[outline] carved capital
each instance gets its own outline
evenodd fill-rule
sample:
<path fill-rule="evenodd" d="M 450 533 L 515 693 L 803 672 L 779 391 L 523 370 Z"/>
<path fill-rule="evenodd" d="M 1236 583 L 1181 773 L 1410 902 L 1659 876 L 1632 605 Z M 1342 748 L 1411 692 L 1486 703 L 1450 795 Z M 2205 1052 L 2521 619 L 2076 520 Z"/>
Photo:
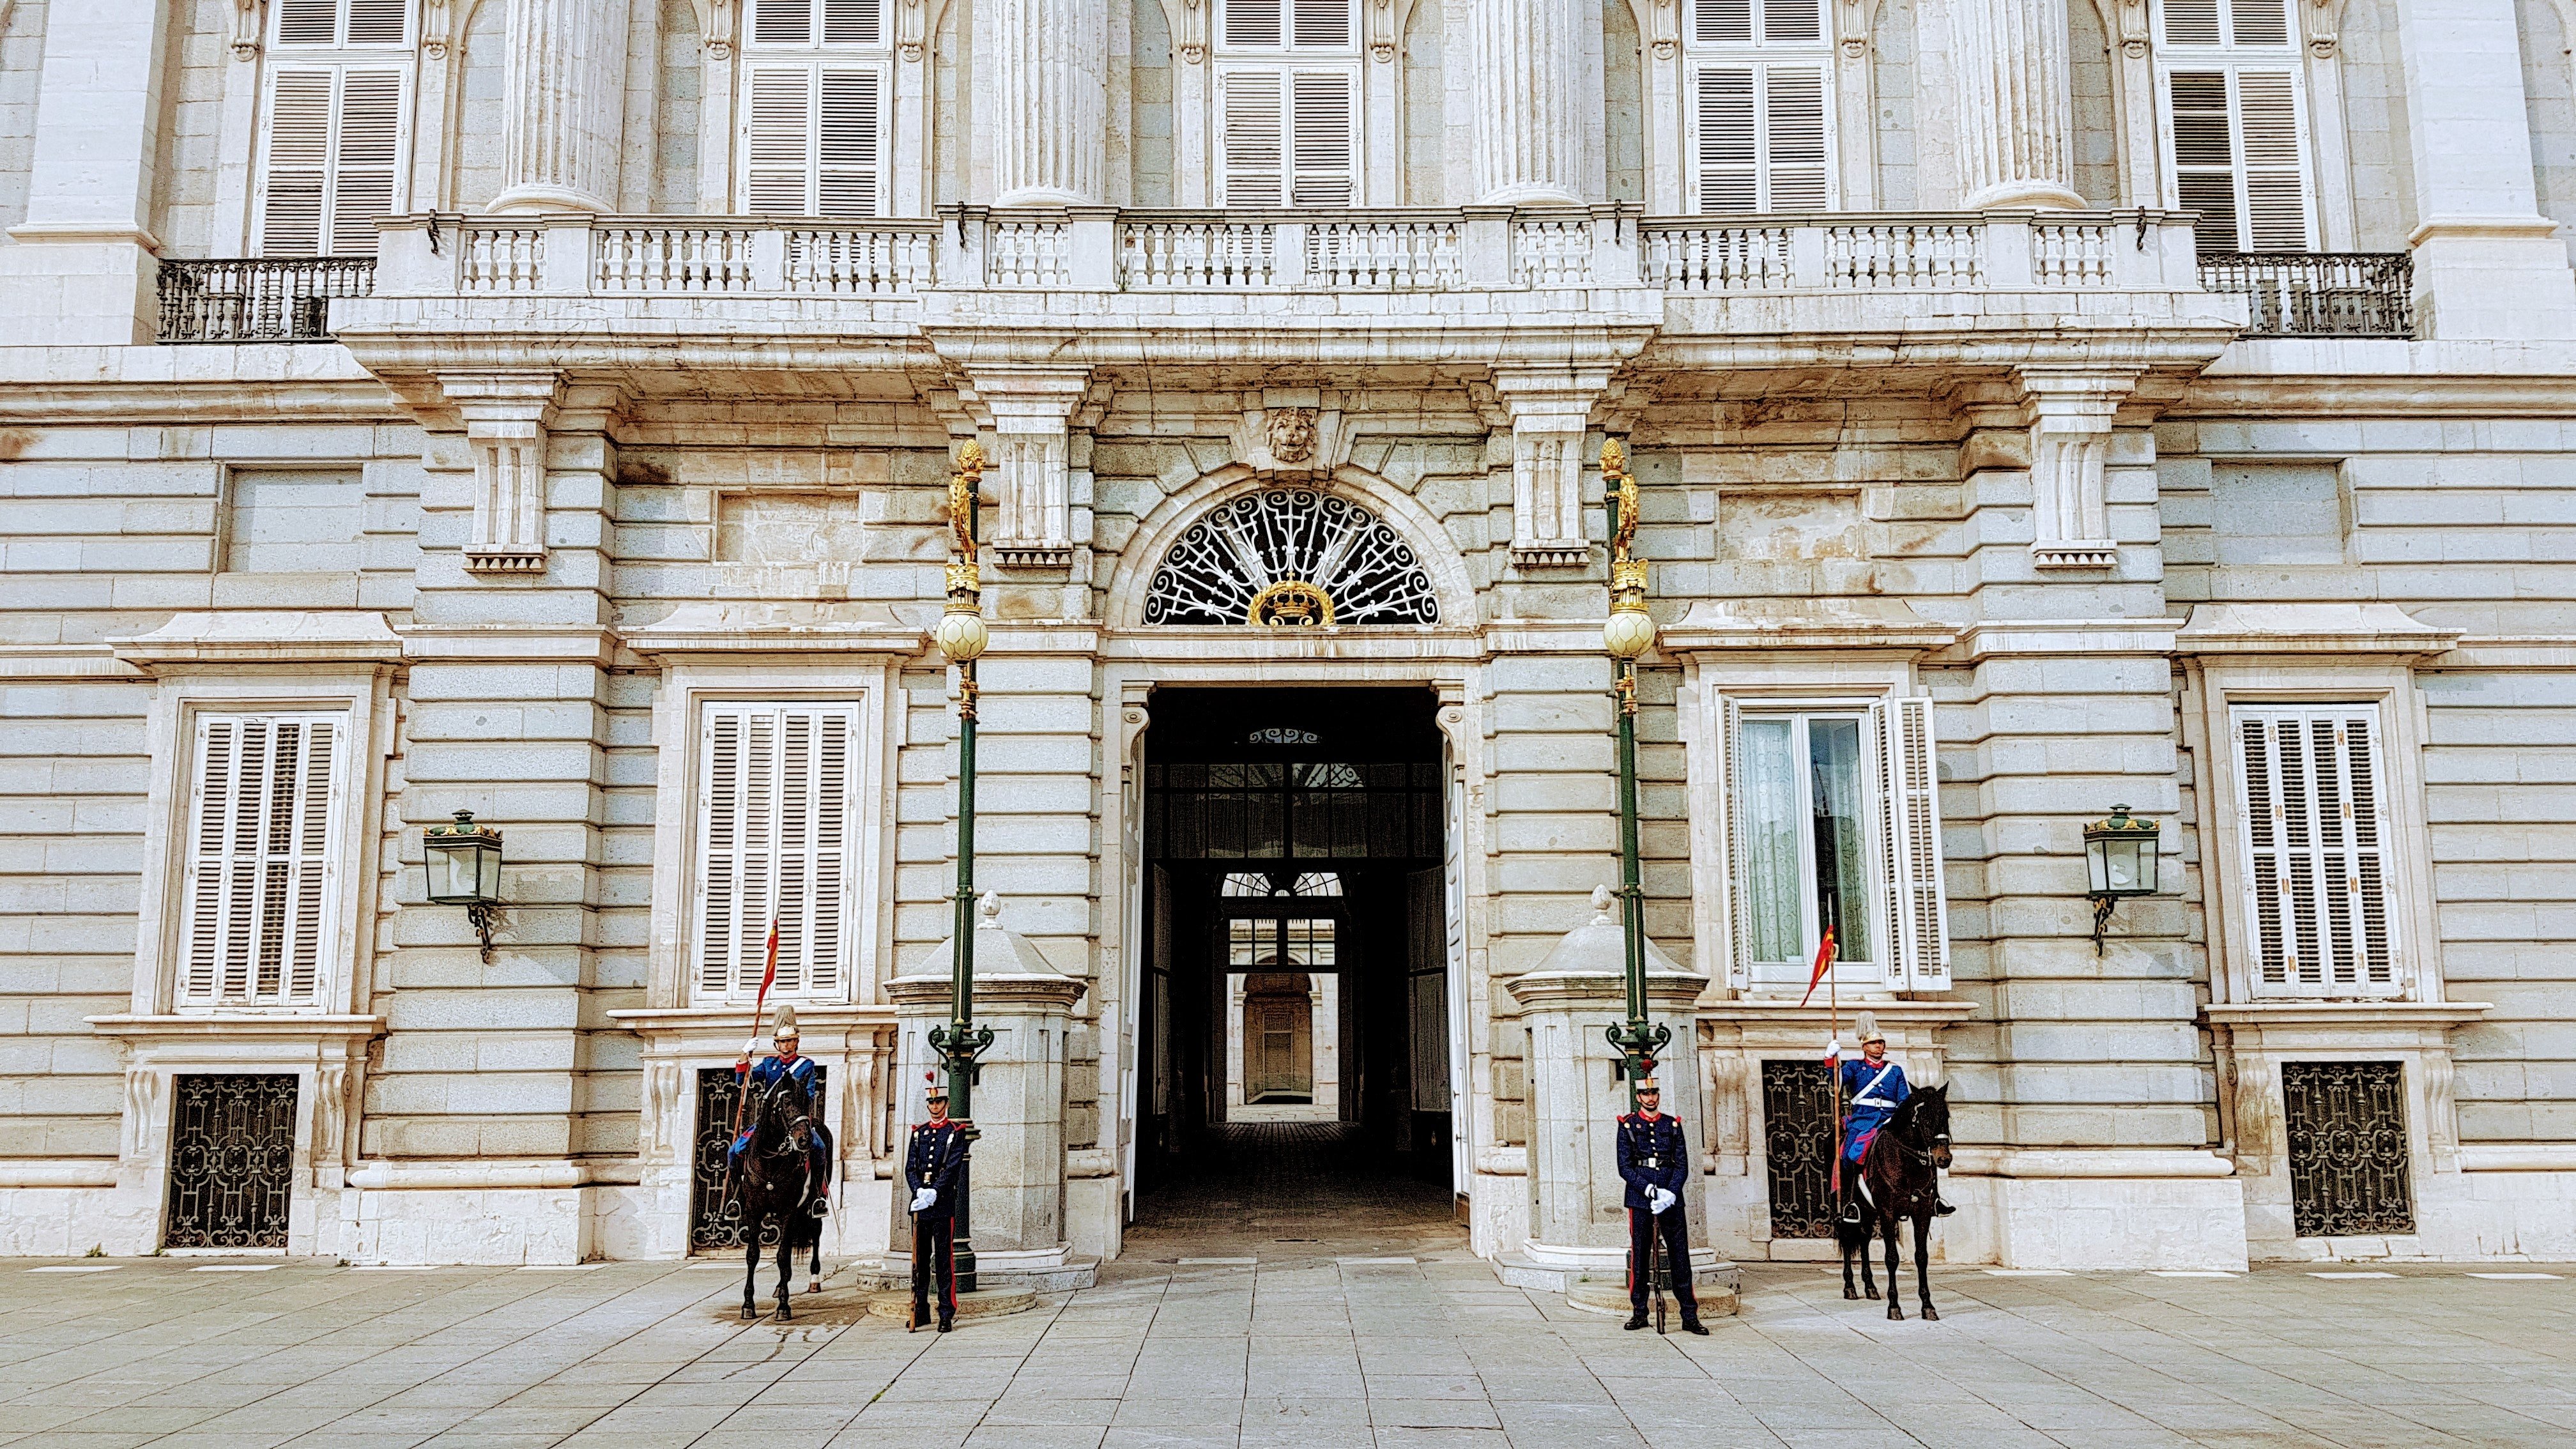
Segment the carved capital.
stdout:
<path fill-rule="evenodd" d="M 474 512 L 464 566 L 469 573 L 538 574 L 545 570 L 546 439 L 561 393 L 560 381 L 553 373 L 452 375 L 440 378 L 442 390 L 464 423 L 475 466 Z"/>
<path fill-rule="evenodd" d="M 234 32 L 229 46 L 237 61 L 251 61 L 261 53 L 261 37 L 264 30 L 265 0 L 235 0 Z M 0 6 L 0 19 L 5 19 L 6 6 Z"/>
<path fill-rule="evenodd" d="M 919 63 L 925 55 L 928 18 L 925 0 L 900 0 L 896 12 L 896 42 L 900 58 L 907 63 Z"/>
<path fill-rule="evenodd" d="M 2116 547 L 2110 536 L 2104 478 L 2113 424 L 2118 406 L 2134 387 L 2133 374 L 2073 374 L 2033 371 L 2022 374 L 2023 406 L 2030 423 L 2034 537 L 2032 549 L 2034 567 L 2061 569 L 2105 569 L 2116 563 Z"/>

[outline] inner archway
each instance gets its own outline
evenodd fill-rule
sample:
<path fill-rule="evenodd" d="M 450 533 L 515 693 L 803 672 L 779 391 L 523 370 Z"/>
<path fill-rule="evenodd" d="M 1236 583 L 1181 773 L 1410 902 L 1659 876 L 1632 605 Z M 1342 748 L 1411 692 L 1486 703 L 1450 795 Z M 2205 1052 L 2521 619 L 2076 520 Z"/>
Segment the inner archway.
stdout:
<path fill-rule="evenodd" d="M 1455 1222 L 1444 841 L 1446 811 L 1435 693 L 1421 688 L 1166 688 L 1155 693 L 1145 752 L 1146 929 L 1136 1218 L 1139 1230 L 1180 1227 L 1261 1242 L 1308 1240 L 1343 1222 L 1395 1220 L 1444 1229 Z"/>

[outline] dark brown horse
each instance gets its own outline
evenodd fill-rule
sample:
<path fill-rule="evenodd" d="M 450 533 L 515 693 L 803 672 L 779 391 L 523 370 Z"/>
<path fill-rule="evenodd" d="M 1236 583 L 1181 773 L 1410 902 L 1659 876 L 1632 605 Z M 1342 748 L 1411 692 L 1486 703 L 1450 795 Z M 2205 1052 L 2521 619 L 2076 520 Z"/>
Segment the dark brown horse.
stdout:
<path fill-rule="evenodd" d="M 811 1183 L 812 1105 L 792 1074 L 783 1074 L 757 1099 L 751 1139 L 734 1166 L 746 1249 L 746 1275 L 741 1317 L 746 1321 L 756 1318 L 755 1291 L 764 1233 L 774 1223 L 777 1231 L 779 1277 L 776 1298 L 776 1317 L 791 1320 L 793 1258 L 801 1248 L 813 1249 L 812 1273 L 820 1280 L 819 1241 L 822 1223 L 809 1214 L 806 1205 L 821 1184 Z"/>
<path fill-rule="evenodd" d="M 1888 1284 L 1888 1319 L 1900 1321 L 1898 1222 L 1903 1216 L 1912 1218 L 1921 1316 L 1928 1321 L 1940 1318 L 1929 1296 L 1927 1259 L 1930 1226 L 1938 1199 L 1938 1170 L 1950 1165 L 1950 1124 L 1945 1085 L 1916 1090 L 1906 1098 L 1866 1148 L 1856 1174 L 1847 1175 L 1843 1189 L 1847 1198 L 1857 1195 L 1862 1215 L 1858 1224 L 1838 1217 L 1835 1234 L 1842 1253 L 1845 1299 L 1879 1298 L 1867 1251 L 1872 1236 L 1884 1241 Z M 1859 1256 L 1861 1292 L 1854 1289 L 1851 1265 Z"/>

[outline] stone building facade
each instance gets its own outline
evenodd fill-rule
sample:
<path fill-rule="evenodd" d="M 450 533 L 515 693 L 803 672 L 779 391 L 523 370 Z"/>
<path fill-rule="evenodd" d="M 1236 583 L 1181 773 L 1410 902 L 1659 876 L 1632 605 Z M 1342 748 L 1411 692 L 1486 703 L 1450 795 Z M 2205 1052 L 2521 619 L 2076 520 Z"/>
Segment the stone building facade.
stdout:
<path fill-rule="evenodd" d="M 952 454 L 988 449 L 978 965 L 994 1021 L 987 1260 L 1038 1275 L 1112 1254 L 1225 1101 L 1225 982 L 1252 967 L 1332 975 L 1337 1106 L 1384 1163 L 1453 1188 L 1478 1252 L 1537 1282 L 1610 1256 L 1606 935 L 1590 896 L 1617 874 L 1600 445 L 1632 452 L 1661 638 L 1640 679 L 1646 908 L 1671 1089 L 1702 1149 L 1697 1234 L 1734 1259 L 1814 1256 L 1821 1045 L 1857 1004 L 1957 1103 L 1949 1258 L 2021 1266 L 2206 1268 L 2317 1255 L 2576 1258 L 2576 287 L 2561 226 L 2576 203 L 2575 11 L 2531 0 L 0 0 L 0 1250 L 256 1247 L 396 1263 L 675 1256 L 708 1238 L 705 1157 L 772 921 L 843 1160 L 836 1252 L 896 1244 L 894 1162 L 948 961 L 957 777 L 954 680 L 934 650 Z M 463 809 L 505 833 L 504 905 L 488 953 L 458 907 L 425 904 L 421 831 Z M 2094 924 L 2080 832 L 2118 804 L 2161 826 L 2161 889 Z M 1830 1004 L 1797 999 L 1825 925 L 1843 944 Z"/>

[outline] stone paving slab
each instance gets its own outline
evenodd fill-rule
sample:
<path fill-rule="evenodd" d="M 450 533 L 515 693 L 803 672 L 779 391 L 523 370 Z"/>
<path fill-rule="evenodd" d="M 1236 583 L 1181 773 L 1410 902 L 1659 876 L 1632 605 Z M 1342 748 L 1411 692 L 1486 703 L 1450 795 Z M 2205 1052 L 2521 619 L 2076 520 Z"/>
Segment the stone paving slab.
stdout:
<path fill-rule="evenodd" d="M 1305 1224 L 1307 1242 L 1140 1238 L 1093 1289 L 1045 1297 L 1035 1311 L 937 1336 L 839 1311 L 788 1324 L 738 1322 L 735 1279 L 674 1264 L 611 1264 L 581 1275 L 464 1268 L 388 1275 L 296 1261 L 264 1274 L 202 1274 L 171 1260 L 114 1261 L 112 1273 L 43 1275 L 36 1260 L 0 1262 L 0 1445 L 8 1449 L 420 1449 L 1390 1449 L 1708 1449 L 1712 1446 L 1919 1445 L 1945 1449 L 2560 1445 L 2576 1427 L 2576 1268 L 2405 1266 L 2365 1279 L 2288 1266 L 2232 1277 L 1935 1271 L 1939 1323 L 1886 1321 L 1882 1303 L 1843 1301 L 1838 1276 L 1809 1265 L 1748 1266 L 1741 1314 L 1704 1338 L 1631 1333 L 1549 1295 L 1502 1287 L 1446 1225 L 1338 1236 Z M 848 1273 L 799 1307 L 856 1297 Z M 1178 1257 L 1254 1257 L 1254 1263 L 1181 1264 Z M 1336 1262 L 1354 1256 L 1412 1256 L 1412 1264 Z"/>

